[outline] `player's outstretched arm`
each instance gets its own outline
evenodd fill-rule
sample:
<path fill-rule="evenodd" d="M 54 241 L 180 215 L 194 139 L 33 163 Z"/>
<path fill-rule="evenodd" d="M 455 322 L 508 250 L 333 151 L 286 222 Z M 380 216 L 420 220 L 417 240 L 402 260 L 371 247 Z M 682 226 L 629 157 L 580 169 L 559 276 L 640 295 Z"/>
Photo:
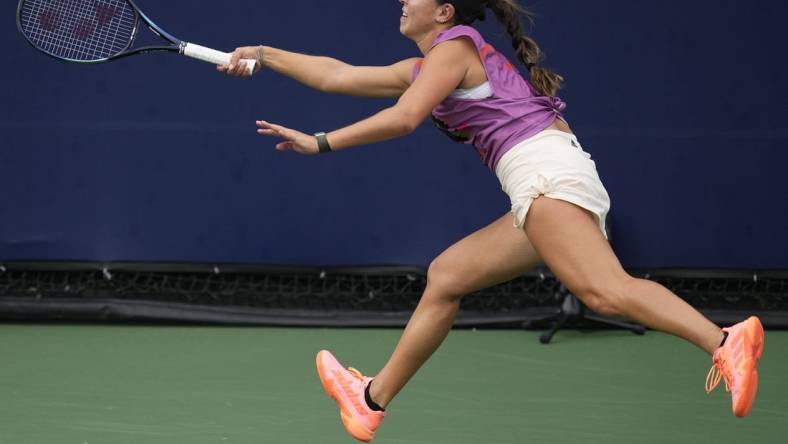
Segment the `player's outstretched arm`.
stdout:
<path fill-rule="evenodd" d="M 405 91 L 394 106 L 387 108 L 368 118 L 324 135 L 331 150 L 339 150 L 350 147 L 378 142 L 403 136 L 413 132 L 430 113 L 432 109 L 445 99 L 463 81 L 473 57 L 478 57 L 471 42 L 452 40 L 441 44 L 432 49 L 425 59 L 420 74 L 410 87 Z M 259 120 L 257 124 L 259 134 L 284 139 L 275 146 L 281 151 L 293 151 L 303 154 L 310 155 L 319 153 L 319 144 L 314 136 L 270 122 Z"/>
<path fill-rule="evenodd" d="M 230 64 L 216 67 L 220 71 L 234 76 L 245 77 L 251 75 L 240 67 L 239 59 L 250 58 L 258 61 L 255 73 L 263 67 L 291 78 L 311 88 L 328 93 L 367 97 L 398 97 L 410 86 L 413 69 L 418 58 L 407 59 L 389 66 L 374 67 L 370 66 L 353 66 L 333 58 L 321 56 L 314 56 L 292 52 L 266 46 L 239 47 L 233 52 Z"/>

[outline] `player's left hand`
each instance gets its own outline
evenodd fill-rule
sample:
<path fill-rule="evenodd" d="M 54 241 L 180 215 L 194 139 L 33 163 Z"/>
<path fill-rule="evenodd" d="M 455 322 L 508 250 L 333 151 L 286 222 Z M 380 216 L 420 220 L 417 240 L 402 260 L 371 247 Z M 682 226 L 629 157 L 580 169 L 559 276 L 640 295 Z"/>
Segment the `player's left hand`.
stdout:
<path fill-rule="evenodd" d="M 263 135 L 278 137 L 285 140 L 276 145 L 276 149 L 280 151 L 294 151 L 300 154 L 307 155 L 315 155 L 319 152 L 317 139 L 312 135 L 307 134 L 264 121 L 260 120 L 255 122 L 258 128 L 257 133 Z"/>

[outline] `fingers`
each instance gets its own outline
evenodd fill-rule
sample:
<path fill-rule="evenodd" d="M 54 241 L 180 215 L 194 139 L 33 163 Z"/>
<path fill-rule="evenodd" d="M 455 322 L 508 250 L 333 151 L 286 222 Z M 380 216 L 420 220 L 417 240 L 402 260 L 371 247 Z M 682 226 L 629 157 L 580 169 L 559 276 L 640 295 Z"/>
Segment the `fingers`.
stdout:
<path fill-rule="evenodd" d="M 275 147 L 277 150 L 282 151 L 292 150 L 294 147 L 294 143 L 289 141 L 285 141 L 287 142 L 282 142 L 277 144 Z"/>
<path fill-rule="evenodd" d="M 254 58 L 254 47 L 241 47 L 234 50 L 231 54 L 229 65 L 221 65 L 217 66 L 217 70 L 228 75 L 239 77 L 246 77 L 250 76 L 245 63 L 241 62 L 241 59 L 246 58 Z"/>
<path fill-rule="evenodd" d="M 239 68 L 241 67 L 238 65 L 242 65 L 237 61 L 235 63 L 231 62 L 228 66 L 228 70 L 227 73 L 233 76 L 239 77 L 243 76 L 243 70 Z"/>
<path fill-rule="evenodd" d="M 242 57 L 242 53 L 244 48 L 236 48 L 231 55 L 231 59 L 229 63 L 230 67 L 236 66 L 240 63 L 239 62 Z"/>
<path fill-rule="evenodd" d="M 231 75 L 236 76 L 243 76 L 244 73 L 240 61 L 244 54 L 246 48 L 238 48 L 232 53 L 230 63 L 228 67 L 228 71 Z"/>
<path fill-rule="evenodd" d="M 256 121 L 257 128 L 257 133 L 261 135 L 272 136 L 285 139 L 275 145 L 276 150 L 281 151 L 286 151 L 291 150 L 299 152 L 302 151 L 296 143 L 295 138 L 298 133 L 296 131 L 274 124 L 262 120 L 260 121 Z"/>
<path fill-rule="evenodd" d="M 260 120 L 255 122 L 258 128 L 258 132 L 262 131 L 266 131 L 266 135 L 268 131 L 269 131 L 276 135 L 281 135 L 279 136 L 284 137 L 288 129 L 281 126 L 264 121 Z"/>
<path fill-rule="evenodd" d="M 230 62 L 226 65 L 217 65 L 217 71 L 224 73 L 228 75 L 235 75 L 233 69 L 237 63 L 240 58 L 240 48 L 236 48 L 231 54 Z"/>
<path fill-rule="evenodd" d="M 244 75 L 246 76 L 250 76 L 256 73 L 260 70 L 258 67 L 259 63 L 258 63 L 253 59 L 247 59 L 246 63 L 241 64 L 243 65 Z"/>
<path fill-rule="evenodd" d="M 277 125 L 264 121 L 256 121 L 257 128 L 257 133 L 261 135 L 271 136 L 278 137 L 285 139 L 289 139 L 288 134 L 288 130 L 281 126 Z"/>
<path fill-rule="evenodd" d="M 241 77 L 247 77 L 250 75 L 248 70 L 246 61 L 244 60 L 239 60 L 238 63 L 233 65 L 233 69 L 234 75 Z"/>
<path fill-rule="evenodd" d="M 260 120 L 256 121 L 257 133 L 261 135 L 278 137 L 284 139 L 275 146 L 278 151 L 286 151 L 291 150 L 304 155 L 312 155 L 317 154 L 318 150 L 316 141 L 313 137 L 291 129 L 265 121 Z"/>

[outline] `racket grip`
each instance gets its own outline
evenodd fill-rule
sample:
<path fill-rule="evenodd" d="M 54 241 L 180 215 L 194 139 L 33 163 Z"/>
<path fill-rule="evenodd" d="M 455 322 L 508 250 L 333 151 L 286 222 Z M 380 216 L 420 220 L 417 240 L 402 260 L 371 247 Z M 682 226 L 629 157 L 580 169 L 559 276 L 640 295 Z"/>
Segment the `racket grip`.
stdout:
<path fill-rule="evenodd" d="M 192 43 L 185 43 L 180 52 L 185 55 L 199 60 L 218 65 L 226 65 L 230 63 L 231 58 L 231 54 L 219 51 Z M 246 69 L 249 75 L 252 74 L 256 65 L 257 61 L 253 59 L 242 59 L 241 62 L 245 64 Z"/>

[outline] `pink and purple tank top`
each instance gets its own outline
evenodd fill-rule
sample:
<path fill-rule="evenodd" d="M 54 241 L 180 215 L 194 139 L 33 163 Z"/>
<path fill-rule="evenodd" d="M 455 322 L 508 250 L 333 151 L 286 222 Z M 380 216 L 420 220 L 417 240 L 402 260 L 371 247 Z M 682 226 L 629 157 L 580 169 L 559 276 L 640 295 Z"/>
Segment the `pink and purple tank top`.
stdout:
<path fill-rule="evenodd" d="M 445 41 L 462 37 L 466 37 L 473 41 L 482 61 L 492 92 L 492 96 L 482 99 L 462 99 L 449 96 L 432 111 L 432 117 L 435 125 L 455 141 L 473 145 L 481 157 L 485 165 L 493 171 L 503 154 L 520 142 L 535 135 L 551 125 L 567 105 L 559 98 L 539 95 L 530 84 L 508 60 L 483 39 L 479 32 L 469 26 L 457 25 L 439 34 L 433 43 L 431 48 Z M 421 61 L 414 67 L 413 80 L 417 77 L 421 67 Z"/>

